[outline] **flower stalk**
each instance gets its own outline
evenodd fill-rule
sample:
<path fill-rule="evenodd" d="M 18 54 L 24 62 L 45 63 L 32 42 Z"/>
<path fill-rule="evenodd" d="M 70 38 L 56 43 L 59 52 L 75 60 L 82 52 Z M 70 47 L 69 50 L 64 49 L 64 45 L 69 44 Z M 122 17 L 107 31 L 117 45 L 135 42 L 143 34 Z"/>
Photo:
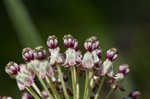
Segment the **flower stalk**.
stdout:
<path fill-rule="evenodd" d="M 29 87 L 25 87 L 26 90 L 36 99 L 40 99 L 40 97 Z"/>
<path fill-rule="evenodd" d="M 78 50 L 78 42 L 74 37 L 70 35 L 66 35 L 63 37 L 64 45 L 67 49 L 64 53 L 61 53 L 57 38 L 57 37 L 53 35 L 48 37 L 47 43 L 48 49 L 50 55 L 47 55 L 46 50 L 41 46 L 37 47 L 33 50 L 31 50 L 33 49 L 28 47 L 23 49 L 22 54 L 23 59 L 25 63 L 23 64 L 18 64 L 12 61 L 7 64 L 5 68 L 6 73 L 7 73 L 14 79 L 16 79 L 17 84 L 20 91 L 23 91 L 25 88 L 30 94 L 26 93 L 22 95 L 25 97 L 21 99 L 28 99 L 27 97 L 31 97 L 31 96 L 36 99 L 59 99 L 63 98 L 68 99 L 72 98 L 75 99 L 79 99 L 81 95 L 85 99 L 99 99 L 99 95 L 103 94 L 102 93 L 105 82 L 105 79 L 107 79 L 108 83 L 111 87 L 110 91 L 106 95 L 105 99 L 109 99 L 114 91 L 118 88 L 118 89 L 123 90 L 123 89 L 120 85 L 120 81 L 122 81 L 128 74 L 130 70 L 128 65 L 127 64 L 123 64 L 119 66 L 118 71 L 115 73 L 113 69 L 113 62 L 117 59 L 118 55 L 117 49 L 115 48 L 108 49 L 105 56 L 106 56 L 105 60 L 103 62 L 101 56 L 102 52 L 99 45 L 99 42 L 95 36 L 91 37 L 86 40 L 84 44 L 84 48 L 86 51 L 84 55 Z M 71 87 L 67 81 L 69 76 L 64 75 L 64 74 L 61 69 L 61 66 L 70 72 L 71 72 L 72 88 L 73 89 L 69 88 Z M 137 99 L 139 99 L 138 98 L 140 94 L 138 91 L 134 91 L 126 98 Z M 77 81 L 79 76 L 84 79 L 85 79 L 85 85 L 83 93 L 80 90 L 82 87 L 78 81 Z M 36 81 L 34 80 L 39 80 L 41 86 L 37 86 Z M 35 79 L 36 76 L 39 79 Z M 10 98 L 6 97 L 4 98 L 8 99 Z M 81 75 L 85 74 L 85 76 Z M 1 99 L 1 95 L 0 98 Z"/>
<path fill-rule="evenodd" d="M 100 84 L 97 91 L 94 99 L 98 99 L 98 98 L 103 86 L 105 78 L 105 77 L 106 76 L 102 77 Z"/>
<path fill-rule="evenodd" d="M 86 75 L 85 84 L 84 95 L 83 99 L 88 99 L 89 86 L 89 79 L 90 81 L 89 76 L 89 71 L 86 71 Z"/>
<path fill-rule="evenodd" d="M 77 99 L 77 82 L 76 73 L 76 69 L 73 65 L 71 68 L 72 80 L 73 93 L 73 95 L 74 99 Z"/>
<path fill-rule="evenodd" d="M 110 99 L 110 97 L 114 91 L 115 89 L 116 88 L 111 88 L 107 95 L 106 95 L 105 99 Z"/>
<path fill-rule="evenodd" d="M 64 93 L 65 98 L 68 99 L 69 99 L 69 98 L 65 84 L 63 77 L 63 76 L 60 66 L 57 65 L 57 67 L 59 75 L 61 82 Z"/>
<path fill-rule="evenodd" d="M 42 99 L 44 98 L 41 92 L 35 83 L 33 83 L 32 86 L 34 89 L 39 95 Z"/>
<path fill-rule="evenodd" d="M 42 80 L 37 71 L 35 71 L 36 74 L 40 82 L 44 89 L 47 93 L 50 98 L 51 99 L 53 99 L 53 97 L 47 87 L 44 81 Z"/>
<path fill-rule="evenodd" d="M 51 89 L 55 97 L 55 99 L 60 99 L 60 97 L 56 89 L 55 85 L 52 81 L 48 76 L 46 76 L 46 80 L 49 85 L 49 86 Z"/>

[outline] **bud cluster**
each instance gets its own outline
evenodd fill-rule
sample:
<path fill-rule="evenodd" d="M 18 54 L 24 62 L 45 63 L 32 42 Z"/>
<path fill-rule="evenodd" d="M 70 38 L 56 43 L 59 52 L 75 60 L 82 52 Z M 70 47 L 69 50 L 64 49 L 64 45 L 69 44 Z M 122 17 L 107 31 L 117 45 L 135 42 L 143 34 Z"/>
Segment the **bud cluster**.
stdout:
<path fill-rule="evenodd" d="M 68 34 L 63 37 L 64 46 L 66 49 L 64 53 L 61 53 L 57 37 L 54 35 L 48 37 L 47 44 L 49 53 L 46 53 L 46 50 L 41 46 L 37 47 L 33 49 L 28 47 L 23 49 L 22 53 L 22 57 L 25 63 L 23 64 L 18 64 L 14 62 L 10 62 L 6 65 L 5 70 L 12 78 L 16 79 L 18 86 L 20 90 L 26 90 L 30 93 L 24 93 L 21 99 L 61 99 L 62 96 L 66 99 L 69 99 L 69 97 L 73 97 L 73 99 L 78 99 L 82 96 L 84 97 L 81 99 L 99 99 L 101 90 L 106 77 L 108 81 L 110 86 L 111 92 L 114 92 L 117 88 L 121 90 L 120 82 L 127 76 L 130 70 L 128 65 L 124 64 L 120 65 L 117 72 L 114 72 L 113 68 L 113 64 L 118 57 L 118 52 L 116 48 L 112 48 L 107 50 L 104 61 L 102 59 L 102 51 L 100 47 L 98 39 L 94 36 L 87 39 L 84 43 L 84 48 L 86 52 L 82 54 L 78 46 L 78 40 L 73 37 L 72 35 Z M 131 93 L 128 97 L 135 99 L 139 96 L 139 92 L 137 91 Z M 79 76 L 86 80 L 85 81 L 84 87 L 80 85 L 79 81 Z M 83 96 L 80 94 L 80 90 L 85 87 Z M 109 91 L 107 96 L 106 94 L 106 99 L 109 99 L 110 95 Z M 72 85 L 70 85 L 69 81 L 70 77 L 72 81 Z M 10 98 L 4 98 L 0 97 L 0 99 L 12 99 Z M 38 82 L 35 80 L 38 80 L 40 84 L 35 84 Z M 62 68 L 65 72 L 62 72 Z"/>

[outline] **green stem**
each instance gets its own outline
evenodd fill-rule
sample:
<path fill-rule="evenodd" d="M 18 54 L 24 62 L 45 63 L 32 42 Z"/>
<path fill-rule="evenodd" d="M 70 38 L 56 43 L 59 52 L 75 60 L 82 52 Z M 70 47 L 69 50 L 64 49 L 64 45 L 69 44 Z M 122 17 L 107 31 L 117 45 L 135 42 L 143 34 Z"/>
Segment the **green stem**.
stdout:
<path fill-rule="evenodd" d="M 56 99 L 60 99 L 60 97 L 56 89 L 56 87 L 52 81 L 48 76 L 46 76 L 46 80 L 49 85 L 49 86 L 51 89 Z"/>
<path fill-rule="evenodd" d="M 89 93 L 93 92 L 92 91 L 93 87 L 95 83 L 93 79 L 94 74 L 93 70 L 92 73 L 91 71 L 92 75 L 89 80 L 91 84 L 92 79 L 93 81 L 93 86 L 90 86 L 89 89 Z M 90 95 L 91 94 L 89 94 L 89 95 Z"/>
<path fill-rule="evenodd" d="M 88 90 L 89 86 L 89 71 L 86 71 L 86 75 L 85 86 L 84 95 L 83 99 L 88 99 L 88 94 L 89 88 Z"/>
<path fill-rule="evenodd" d="M 76 70 L 75 66 L 72 66 L 71 68 L 72 78 L 72 82 L 73 94 L 73 98 L 76 99 L 77 99 L 77 87 L 76 89 L 77 85 L 77 81 L 76 78 L 77 80 L 76 75 Z"/>
<path fill-rule="evenodd" d="M 109 99 L 109 98 L 114 91 L 115 88 L 111 88 L 111 89 L 106 96 L 105 99 Z"/>
<path fill-rule="evenodd" d="M 103 85 L 104 83 L 105 77 L 106 76 L 102 77 L 102 79 L 98 89 L 94 99 L 98 99 L 100 93 Z"/>
<path fill-rule="evenodd" d="M 41 94 L 41 93 L 39 89 L 36 85 L 37 84 L 33 83 L 32 86 L 37 93 L 38 93 L 41 98 L 42 96 L 42 99 L 45 97 Z"/>
<path fill-rule="evenodd" d="M 77 92 L 76 90 L 77 94 L 77 99 L 81 98 L 80 97 L 79 88 L 79 84 L 77 83 L 76 87 L 77 85 L 76 89 L 77 87 Z"/>
<path fill-rule="evenodd" d="M 36 99 L 40 99 L 40 97 L 32 90 L 33 89 L 29 87 L 25 87 L 26 90 Z"/>
<path fill-rule="evenodd" d="M 47 87 L 43 80 L 41 79 L 37 71 L 35 69 L 35 72 L 40 82 L 44 89 L 47 93 L 50 98 L 51 99 L 53 99 L 53 97 L 50 93 L 50 92 Z"/>
<path fill-rule="evenodd" d="M 55 67 L 57 67 L 59 75 L 63 89 L 65 97 L 65 99 L 69 99 L 69 98 L 65 85 L 62 72 L 60 67 L 58 65 Z"/>

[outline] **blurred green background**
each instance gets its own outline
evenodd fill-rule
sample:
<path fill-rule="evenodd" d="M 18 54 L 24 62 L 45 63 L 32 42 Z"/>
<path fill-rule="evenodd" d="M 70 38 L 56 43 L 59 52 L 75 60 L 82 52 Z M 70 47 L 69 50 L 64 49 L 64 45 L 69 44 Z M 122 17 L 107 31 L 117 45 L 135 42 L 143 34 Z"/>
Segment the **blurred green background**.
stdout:
<path fill-rule="evenodd" d="M 150 62 L 150 43 L 150 15 L 149 11 L 150 11 L 149 1 L 141 0 L 93 0 L 20 0 L 26 8 L 25 10 L 29 15 L 24 14 L 20 9 L 20 5 L 14 4 L 15 10 L 13 10 L 12 6 L 7 2 L 12 1 L 19 1 L 17 0 L 0 0 L 0 46 L 1 44 L 0 53 L 0 96 L 9 95 L 15 97 L 15 99 L 21 99 L 17 97 L 21 94 L 20 93 L 17 88 L 15 80 L 13 80 L 5 73 L 4 68 L 8 61 L 12 60 L 18 62 L 23 62 L 21 56 L 22 48 L 28 46 L 36 47 L 39 44 L 47 45 L 45 43 L 47 39 L 48 35 L 54 34 L 59 37 L 62 46 L 62 39 L 63 35 L 69 33 L 78 39 L 80 43 L 80 47 L 82 47 L 84 40 L 89 37 L 93 35 L 97 36 L 104 52 L 109 48 L 114 47 L 118 48 L 120 52 L 120 60 L 115 63 L 116 65 L 121 64 L 122 61 L 131 65 L 131 72 L 126 83 L 127 92 L 131 91 L 131 88 L 140 90 L 142 94 L 141 99 L 149 99 L 150 95 L 150 66 L 149 68 Z M 28 21 L 23 19 L 26 15 L 30 20 L 30 16 L 33 24 L 28 25 Z M 15 22 L 18 20 L 23 20 L 20 22 Z M 14 12 L 18 11 L 18 15 Z M 22 14 L 22 19 L 17 15 L 21 16 Z M 35 29 L 31 28 L 35 25 Z M 37 33 L 39 36 L 34 35 Z"/>

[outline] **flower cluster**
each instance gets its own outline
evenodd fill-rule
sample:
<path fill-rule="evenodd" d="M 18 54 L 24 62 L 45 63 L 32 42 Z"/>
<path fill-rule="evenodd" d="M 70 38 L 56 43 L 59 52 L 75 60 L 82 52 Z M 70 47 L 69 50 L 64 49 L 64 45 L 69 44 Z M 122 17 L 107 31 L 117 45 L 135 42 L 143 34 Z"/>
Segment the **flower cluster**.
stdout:
<path fill-rule="evenodd" d="M 26 90 L 30 93 L 23 93 L 22 99 L 62 99 L 60 98 L 70 99 L 71 96 L 74 99 L 99 99 L 100 95 L 104 82 L 107 80 L 108 85 L 110 86 L 110 90 L 107 95 L 105 95 L 104 99 L 110 99 L 113 92 L 117 89 L 123 90 L 124 88 L 120 87 L 120 82 L 127 76 L 130 70 L 128 64 L 123 64 L 119 66 L 117 74 L 113 71 L 113 63 L 118 57 L 118 52 L 116 48 L 108 49 L 105 55 L 106 57 L 104 61 L 102 59 L 102 51 L 100 47 L 99 42 L 96 37 L 93 36 L 87 39 L 84 43 L 85 54 L 82 54 L 78 47 L 78 40 L 73 37 L 71 34 L 63 36 L 64 47 L 67 49 L 64 53 L 61 52 L 58 41 L 57 37 L 55 35 L 49 36 L 47 42 L 48 50 L 49 54 L 47 54 L 45 49 L 41 46 L 37 47 L 34 49 L 28 47 L 23 49 L 22 54 L 23 59 L 25 63 L 23 64 L 18 64 L 15 62 L 9 62 L 5 68 L 6 73 L 8 73 L 12 78 L 16 79 L 17 85 L 20 90 Z M 128 96 L 132 99 L 137 99 L 139 95 L 139 91 L 134 91 Z M 84 86 L 80 86 L 79 80 L 79 76 L 86 80 Z M 80 92 L 83 87 L 84 89 L 84 94 L 81 96 Z M 12 99 L 8 97 L 4 98 L 0 97 L 0 99 Z M 71 83 L 67 80 L 71 78 L 72 82 Z M 40 85 L 38 84 L 36 80 L 40 81 Z"/>

